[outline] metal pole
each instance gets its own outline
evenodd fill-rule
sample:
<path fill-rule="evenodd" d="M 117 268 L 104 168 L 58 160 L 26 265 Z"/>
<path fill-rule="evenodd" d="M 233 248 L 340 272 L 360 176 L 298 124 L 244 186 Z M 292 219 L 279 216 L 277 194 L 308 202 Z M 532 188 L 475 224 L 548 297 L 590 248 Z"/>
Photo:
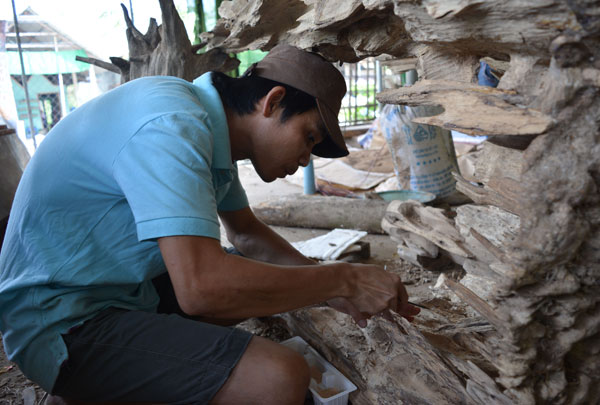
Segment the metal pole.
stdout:
<path fill-rule="evenodd" d="M 316 193 L 314 169 L 313 161 L 311 156 L 310 162 L 303 170 L 303 176 L 304 194 L 311 195 Z"/>
<path fill-rule="evenodd" d="M 25 73 L 24 63 L 23 61 L 21 43 L 18 23 L 15 4 L 14 0 L 12 0 L 13 15 L 19 55 L 20 61 L 21 71 L 21 75 L 23 86 L 25 93 L 27 110 L 30 126 L 30 130 L 32 135 L 34 150 L 37 149 L 37 143 L 35 138 L 33 122 L 28 89 Z"/>
<path fill-rule="evenodd" d="M 411 85 L 415 83 L 418 79 L 417 71 L 414 69 L 412 69 L 406 72 L 406 83 L 409 85 Z"/>
<path fill-rule="evenodd" d="M 376 78 L 376 92 L 378 93 L 382 91 L 383 89 L 383 82 L 382 84 L 383 79 L 382 68 L 381 64 L 379 60 L 375 60 Z"/>
<path fill-rule="evenodd" d="M 54 41 L 57 73 L 58 77 L 59 91 L 60 100 L 61 114 L 60 120 L 67 114 L 66 101 L 66 97 L 65 93 L 64 82 L 61 71 L 60 66 L 60 61 L 58 48 L 57 35 L 53 35 Z M 53 123 L 54 125 L 54 117 L 52 117 Z"/>
<path fill-rule="evenodd" d="M 383 88 L 382 66 L 379 60 L 375 60 L 375 64 L 376 84 L 376 94 L 382 92 Z M 375 98 L 376 106 L 376 116 L 378 116 L 379 109 L 381 108 L 381 104 Z"/>
<path fill-rule="evenodd" d="M 132 0 L 129 0 L 130 9 L 131 19 L 132 24 L 134 24 L 134 16 L 133 11 Z"/>

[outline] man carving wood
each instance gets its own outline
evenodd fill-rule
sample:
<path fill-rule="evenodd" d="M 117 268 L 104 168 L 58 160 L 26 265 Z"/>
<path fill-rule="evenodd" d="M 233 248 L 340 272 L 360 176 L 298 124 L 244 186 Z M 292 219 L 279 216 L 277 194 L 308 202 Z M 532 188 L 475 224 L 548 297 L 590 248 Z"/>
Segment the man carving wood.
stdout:
<path fill-rule="evenodd" d="M 192 83 L 173 77 L 149 77 L 131 81 L 86 104 L 69 114 L 50 132 L 25 171 L 14 202 L 0 258 L 0 328 L 8 355 L 32 379 L 53 395 L 49 403 L 113 402 L 301 404 L 310 379 L 305 359 L 284 346 L 225 325 L 242 318 L 274 314 L 325 301 L 338 310 L 349 314 L 363 328 L 369 317 L 394 311 L 410 320 L 419 310 L 408 304 L 406 291 L 399 278 L 377 266 L 342 263 L 319 265 L 305 257 L 253 215 L 237 175 L 236 160 L 250 159 L 261 178 L 268 182 L 287 176 L 309 163 L 310 154 L 335 158 L 348 154 L 336 119 L 346 88 L 339 71 L 319 56 L 284 45 L 276 47 L 239 80 L 208 72 Z M 240 255 L 226 253 L 220 245 L 219 218 Z"/>

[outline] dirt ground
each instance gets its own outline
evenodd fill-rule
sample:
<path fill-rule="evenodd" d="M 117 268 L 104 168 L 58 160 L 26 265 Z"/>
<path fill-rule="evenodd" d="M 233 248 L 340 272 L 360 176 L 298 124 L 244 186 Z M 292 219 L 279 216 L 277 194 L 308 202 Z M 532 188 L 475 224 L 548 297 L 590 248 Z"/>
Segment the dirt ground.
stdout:
<path fill-rule="evenodd" d="M 41 388 L 26 378 L 14 364 L 8 361 L 5 355 L 3 345 L 0 351 L 0 405 L 8 405 L 25 404 L 29 405 L 41 402 L 44 392 Z M 35 397 L 33 397 L 32 393 L 35 393 Z"/>

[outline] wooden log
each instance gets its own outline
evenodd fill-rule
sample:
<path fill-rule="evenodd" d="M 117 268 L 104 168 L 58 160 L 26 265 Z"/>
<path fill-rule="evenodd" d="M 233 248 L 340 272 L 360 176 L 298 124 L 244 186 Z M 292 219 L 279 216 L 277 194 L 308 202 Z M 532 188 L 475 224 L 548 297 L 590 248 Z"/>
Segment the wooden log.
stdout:
<path fill-rule="evenodd" d="M 403 242 L 404 244 L 418 255 L 433 258 L 437 257 L 439 254 L 439 247 L 427 239 L 416 234 L 402 229 L 393 225 L 386 217 L 382 221 L 382 227 L 391 237 L 394 240 Z"/>
<path fill-rule="evenodd" d="M 417 69 L 419 78 L 430 80 L 450 80 L 457 82 L 474 83 L 477 77 L 477 70 L 479 66 L 477 57 L 471 54 L 459 52 L 457 50 L 431 44 L 415 46 L 413 51 L 418 57 L 418 65 Z"/>
<path fill-rule="evenodd" d="M 389 234 L 392 240 L 398 242 L 397 254 L 402 259 L 421 268 L 433 271 L 439 271 L 453 262 L 449 254 L 439 249 L 437 245 L 423 237 L 395 226 L 389 222 L 385 217 L 382 221 L 382 229 Z"/>
<path fill-rule="evenodd" d="M 466 391 L 462 378 L 455 374 L 442 358 L 440 353 L 417 329 L 401 318 L 396 318 L 396 323 L 374 318 L 370 320 L 368 325 L 365 329 L 358 328 L 348 316 L 325 307 L 297 310 L 283 315 L 293 333 L 302 337 L 320 352 L 329 361 L 357 385 L 359 390 L 350 395 L 350 400 L 354 405 L 367 404 L 391 404 L 406 403 L 423 404 L 427 403 L 444 404 L 469 403 L 470 399 Z"/>
<path fill-rule="evenodd" d="M 493 310 L 487 302 L 478 296 L 466 287 L 448 278 L 444 278 L 444 284 L 454 292 L 459 298 L 470 306 L 493 325 L 497 329 L 503 334 L 507 334 L 507 324 L 509 320 L 508 318 L 502 317 L 503 313 L 498 313 Z"/>
<path fill-rule="evenodd" d="M 469 232 L 468 237 L 489 256 L 489 264 L 470 259 L 462 261 L 485 274 L 491 270 L 503 279 L 513 280 L 508 292 L 493 303 L 505 326 L 501 334 L 486 335 L 485 344 L 473 345 L 480 351 L 487 349 L 497 369 L 492 374 L 516 404 L 544 403 L 577 404 L 598 403 L 600 395 L 596 376 L 600 375 L 597 323 L 593 318 L 598 312 L 598 255 L 600 236 L 598 225 L 600 221 L 598 175 L 600 156 L 597 145 L 600 122 L 600 52 L 600 23 L 597 0 L 543 0 L 496 2 L 425 0 L 418 2 L 379 0 L 341 2 L 320 0 L 303 1 L 250 0 L 245 2 L 223 2 L 239 8 L 218 24 L 215 40 L 226 47 L 269 49 L 277 43 L 284 42 L 319 52 L 332 61 L 355 61 L 367 55 L 384 55 L 399 58 L 418 57 L 422 79 L 454 79 L 455 87 L 432 86 L 418 89 L 422 82 L 391 102 L 442 104 L 447 115 L 425 118 L 428 122 L 478 134 L 494 134 L 491 142 L 523 150 L 523 169 L 518 177 L 510 176 L 504 171 L 490 173 L 481 202 L 504 201 L 501 208 L 520 214 L 522 227 L 514 244 L 499 245 L 481 231 Z M 471 56 L 510 60 L 497 89 L 482 89 L 471 85 L 473 68 Z M 565 304 L 579 299 L 592 302 L 589 306 Z M 315 23 L 315 9 L 321 6 L 318 27 Z M 420 403 L 420 398 L 412 398 L 403 402 Z M 473 401 L 495 403 L 486 397 Z M 448 61 L 449 70 L 444 71 L 442 60 Z M 481 190 L 470 190 L 475 198 Z M 447 367 L 454 372 L 457 366 Z"/>
<path fill-rule="evenodd" d="M 466 389 L 470 396 L 475 398 L 477 403 L 486 404 L 511 405 L 515 402 L 500 391 L 495 381 L 491 378 L 473 363 L 469 361 L 467 362 L 457 362 L 458 369 L 470 378 L 466 381 Z"/>
<path fill-rule="evenodd" d="M 478 5 L 485 2 L 482 0 L 447 0 L 442 2 L 434 0 L 425 0 L 423 3 L 428 14 L 432 17 L 436 19 L 447 17 L 452 17 L 458 15 L 465 10 L 465 9 L 474 5 Z"/>
<path fill-rule="evenodd" d="M 514 97 L 516 93 L 478 85 L 446 80 L 421 80 L 412 86 L 381 92 L 376 97 L 379 102 L 390 104 L 417 105 L 441 105 L 444 109 L 444 113 L 430 117 L 418 117 L 412 121 L 419 123 L 439 126 L 451 130 L 457 130 L 464 133 L 474 135 L 522 135 L 541 134 L 547 131 L 552 125 L 554 121 L 551 117 L 534 110 L 517 106 L 518 101 Z"/>
<path fill-rule="evenodd" d="M 126 33 L 129 50 L 129 60 L 118 57 L 110 57 L 111 63 L 91 58 L 78 58 L 78 60 L 98 66 L 113 72 L 121 74 L 121 83 L 145 76 L 165 75 L 178 77 L 191 81 L 208 71 L 217 71 L 228 72 L 236 68 L 239 64 L 239 60 L 231 57 L 220 49 L 214 48 L 198 55 L 199 45 L 192 46 L 185 27 L 174 5 L 173 0 L 159 0 L 162 14 L 162 24 L 159 26 L 154 18 L 151 18 L 147 32 L 143 35 L 134 25 L 125 6 L 121 4 L 124 17 L 127 28 Z"/>
<path fill-rule="evenodd" d="M 473 162 L 474 166 L 474 175 L 479 182 L 487 185 L 492 178 L 507 178 L 515 180 L 519 180 L 521 176 L 523 161 L 523 152 L 519 150 L 501 146 L 485 140 L 481 145 L 480 149 L 476 153 L 476 158 Z"/>
<path fill-rule="evenodd" d="M 515 241 L 519 232 L 520 220 L 518 216 L 494 206 L 483 206 L 468 204 L 458 207 L 456 210 L 455 224 L 469 249 L 475 259 L 488 264 L 498 261 L 508 261 L 504 254 Z"/>
<path fill-rule="evenodd" d="M 264 222 L 271 225 L 328 229 L 343 228 L 361 230 L 376 234 L 382 234 L 381 221 L 385 213 L 387 202 L 380 200 L 358 199 L 330 196 L 326 197 L 320 196 L 308 196 L 299 194 L 266 201 L 252 207 L 256 216 Z"/>
<path fill-rule="evenodd" d="M 443 249 L 455 254 L 465 257 L 471 257 L 472 255 L 464 245 L 464 241 L 455 226 L 453 220 L 449 218 L 444 214 L 444 210 L 438 208 L 428 207 L 416 201 L 409 200 L 407 201 L 392 201 L 385 212 L 385 218 L 393 226 L 416 234 L 432 242 Z"/>
<path fill-rule="evenodd" d="M 494 179 L 490 182 L 494 187 L 483 185 L 480 186 L 468 181 L 458 174 L 453 171 L 453 176 L 456 181 L 456 189 L 477 204 L 490 205 L 496 206 L 501 208 L 516 215 L 522 212 L 523 208 L 520 202 L 520 198 L 522 189 L 517 181 L 508 178 Z"/>
<path fill-rule="evenodd" d="M 356 61 L 358 55 L 378 55 L 385 54 L 400 58 L 414 56 L 412 44 L 432 44 L 439 43 L 458 52 L 492 56 L 498 59 L 512 53 L 547 54 L 551 40 L 568 29 L 577 30 L 582 29 L 566 3 L 558 1 L 536 0 L 525 2 L 501 3 L 480 1 L 453 1 L 399 2 L 391 0 L 348 0 L 342 1 L 318 0 L 307 3 L 299 0 L 255 0 L 251 1 L 223 1 L 219 10 L 222 17 L 212 33 L 202 36 L 209 42 L 209 46 L 218 46 L 232 52 L 248 49 L 269 49 L 278 42 L 285 42 L 302 48 L 319 50 L 328 60 L 349 62 Z M 383 40 L 368 41 L 373 35 Z M 511 20 L 511 27 L 507 30 L 505 22 Z M 349 41 L 353 38 L 362 37 L 363 41 Z M 376 35 L 387 31 L 388 37 Z"/>
<path fill-rule="evenodd" d="M 461 284 L 483 300 L 489 302 L 496 299 L 498 294 L 501 289 L 496 281 L 488 276 L 490 275 L 483 272 L 480 272 L 486 276 L 478 276 L 468 272 L 460 281 Z M 478 263 L 482 267 L 487 265 L 474 261 L 469 261 L 465 263 Z M 492 274 L 493 271 L 489 270 Z"/>

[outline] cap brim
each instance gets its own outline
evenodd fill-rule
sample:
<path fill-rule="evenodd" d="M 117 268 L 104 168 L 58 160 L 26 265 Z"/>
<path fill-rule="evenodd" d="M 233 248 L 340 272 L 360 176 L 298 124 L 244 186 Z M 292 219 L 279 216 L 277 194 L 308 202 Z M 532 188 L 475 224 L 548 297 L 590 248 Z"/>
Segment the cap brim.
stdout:
<path fill-rule="evenodd" d="M 347 148 L 342 134 L 339 125 L 337 116 L 323 103 L 316 99 L 319 112 L 328 132 L 323 141 L 313 147 L 312 153 L 317 156 L 329 158 L 335 158 L 347 156 L 349 152 Z"/>

